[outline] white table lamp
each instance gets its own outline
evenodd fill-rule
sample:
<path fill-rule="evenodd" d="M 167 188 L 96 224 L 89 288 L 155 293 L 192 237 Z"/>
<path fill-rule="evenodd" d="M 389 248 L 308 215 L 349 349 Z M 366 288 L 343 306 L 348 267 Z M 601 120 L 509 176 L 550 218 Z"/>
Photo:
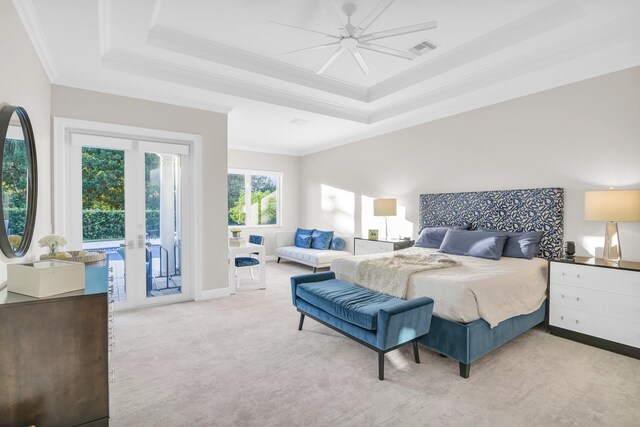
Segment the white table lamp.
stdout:
<path fill-rule="evenodd" d="M 393 198 L 388 198 L 386 199 L 375 199 L 373 203 L 374 203 L 374 216 L 385 216 L 385 239 L 389 240 L 387 216 L 397 216 L 397 200 Z"/>
<path fill-rule="evenodd" d="M 603 191 L 589 191 L 585 193 L 585 220 L 590 221 L 607 221 L 606 228 L 603 258 L 610 263 L 617 264 L 621 259 L 621 250 L 617 222 L 633 222 L 640 221 L 640 190 L 607 190 Z"/>

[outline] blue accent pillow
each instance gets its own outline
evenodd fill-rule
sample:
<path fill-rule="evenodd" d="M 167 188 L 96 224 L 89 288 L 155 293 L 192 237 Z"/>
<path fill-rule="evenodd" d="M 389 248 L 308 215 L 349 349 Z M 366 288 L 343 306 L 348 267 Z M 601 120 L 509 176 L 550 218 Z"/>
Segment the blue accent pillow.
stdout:
<path fill-rule="evenodd" d="M 302 248 L 310 248 L 312 241 L 312 235 L 314 231 L 313 229 L 304 229 L 298 228 L 296 232 L 295 241 L 295 246 Z"/>
<path fill-rule="evenodd" d="M 490 229 L 482 227 L 478 227 L 478 230 L 482 231 L 502 233 L 507 235 L 507 241 L 503 250 L 503 256 L 521 258 L 531 259 L 539 253 L 540 249 L 540 244 L 544 231 L 538 231 L 514 232 L 508 232 Z"/>
<path fill-rule="evenodd" d="M 330 248 L 330 244 L 333 238 L 333 231 L 328 231 L 314 230 L 312 235 L 311 248 L 321 250 L 327 250 Z"/>
<path fill-rule="evenodd" d="M 497 232 L 475 231 L 457 230 L 450 229 L 446 233 L 439 251 L 450 254 L 471 256 L 490 259 L 499 260 L 502 255 L 507 239 L 507 234 Z"/>
<path fill-rule="evenodd" d="M 426 227 L 421 231 L 419 237 L 413 246 L 428 248 L 440 248 L 443 240 L 446 234 L 449 229 L 466 230 L 469 228 L 469 224 L 461 224 L 463 225 L 449 226 L 444 226 Z"/>
<path fill-rule="evenodd" d="M 334 237 L 331 242 L 330 247 L 331 250 L 342 251 L 345 249 L 346 245 L 346 241 L 343 239 L 339 237 Z"/>

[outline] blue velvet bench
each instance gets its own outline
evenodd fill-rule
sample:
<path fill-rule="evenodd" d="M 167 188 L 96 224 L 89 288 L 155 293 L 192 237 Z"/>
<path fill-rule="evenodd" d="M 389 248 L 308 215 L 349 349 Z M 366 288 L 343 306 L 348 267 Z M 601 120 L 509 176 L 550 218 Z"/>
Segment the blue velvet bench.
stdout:
<path fill-rule="evenodd" d="M 302 330 L 304 319 L 307 316 L 347 336 L 377 352 L 378 356 L 379 379 L 384 380 L 384 354 L 410 342 L 413 348 L 415 362 L 420 364 L 417 341 L 429 332 L 432 315 L 433 302 L 431 298 L 423 297 L 407 301 L 338 280 L 332 271 L 291 277 L 291 283 L 293 304 L 300 313 L 299 330 Z"/>

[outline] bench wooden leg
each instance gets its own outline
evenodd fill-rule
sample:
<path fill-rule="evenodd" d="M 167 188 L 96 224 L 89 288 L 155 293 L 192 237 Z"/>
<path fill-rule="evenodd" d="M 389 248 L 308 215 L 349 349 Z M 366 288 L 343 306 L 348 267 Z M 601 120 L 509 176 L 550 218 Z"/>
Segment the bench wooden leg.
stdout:
<path fill-rule="evenodd" d="M 305 316 L 305 315 L 301 313 L 300 315 L 299 326 L 298 330 L 302 330 L 304 320 Z"/>
<path fill-rule="evenodd" d="M 470 374 L 470 364 L 466 364 L 461 362 L 459 362 L 459 366 L 460 376 L 464 378 L 469 378 Z"/>
<path fill-rule="evenodd" d="M 415 363 L 420 364 L 420 360 L 418 348 L 417 340 L 413 340 L 412 343 L 413 350 L 414 354 Z"/>
<path fill-rule="evenodd" d="M 384 380 L 384 352 L 378 352 L 378 358 L 379 376 L 379 380 Z"/>
<path fill-rule="evenodd" d="M 281 257 L 278 257 L 277 262 L 278 263 L 280 263 Z"/>
<path fill-rule="evenodd" d="M 315 267 L 313 267 L 313 273 L 316 273 L 317 272 L 317 268 Z"/>

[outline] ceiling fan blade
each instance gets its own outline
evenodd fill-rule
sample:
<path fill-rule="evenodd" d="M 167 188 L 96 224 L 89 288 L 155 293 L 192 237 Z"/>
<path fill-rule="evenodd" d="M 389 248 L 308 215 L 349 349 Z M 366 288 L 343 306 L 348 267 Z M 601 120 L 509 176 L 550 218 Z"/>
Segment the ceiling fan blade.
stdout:
<path fill-rule="evenodd" d="M 269 21 L 274 24 L 283 26 L 296 29 L 314 33 L 319 34 L 336 39 L 340 39 L 340 37 L 330 34 L 318 31 L 300 27 L 283 23 L 273 21 Z"/>
<path fill-rule="evenodd" d="M 363 35 L 359 37 L 359 41 L 370 41 L 412 33 L 437 28 L 437 21 L 432 21 L 419 24 L 388 30 Z"/>
<path fill-rule="evenodd" d="M 416 59 L 416 55 L 406 52 L 395 49 L 390 48 L 383 46 L 373 44 L 366 42 L 360 42 L 358 45 L 359 48 L 376 52 L 394 56 L 410 60 Z"/>
<path fill-rule="evenodd" d="M 316 73 L 320 74 L 324 73 L 331 64 L 337 59 L 339 55 L 343 52 L 344 48 L 343 46 L 339 46 L 337 50 L 333 52 L 331 56 L 330 56 Z"/>
<path fill-rule="evenodd" d="M 370 12 L 360 24 L 354 32 L 353 36 L 357 38 L 367 30 L 387 9 L 396 0 L 381 0 Z"/>
<path fill-rule="evenodd" d="M 339 44 L 339 42 L 334 42 L 332 43 L 324 44 L 300 49 L 286 52 L 280 53 L 275 56 L 278 56 L 285 55 L 300 52 L 309 51 L 323 48 Z"/>
<path fill-rule="evenodd" d="M 345 28 L 345 25 L 342 20 L 341 16 L 340 16 L 330 0 L 323 0 L 326 9 L 329 14 L 335 22 L 339 31 L 344 37 L 349 35 Z"/>
<path fill-rule="evenodd" d="M 351 47 L 350 51 L 352 55 L 366 76 L 367 75 L 368 75 L 370 71 L 368 66 L 365 61 L 361 53 L 358 49 L 357 47 Z"/>

